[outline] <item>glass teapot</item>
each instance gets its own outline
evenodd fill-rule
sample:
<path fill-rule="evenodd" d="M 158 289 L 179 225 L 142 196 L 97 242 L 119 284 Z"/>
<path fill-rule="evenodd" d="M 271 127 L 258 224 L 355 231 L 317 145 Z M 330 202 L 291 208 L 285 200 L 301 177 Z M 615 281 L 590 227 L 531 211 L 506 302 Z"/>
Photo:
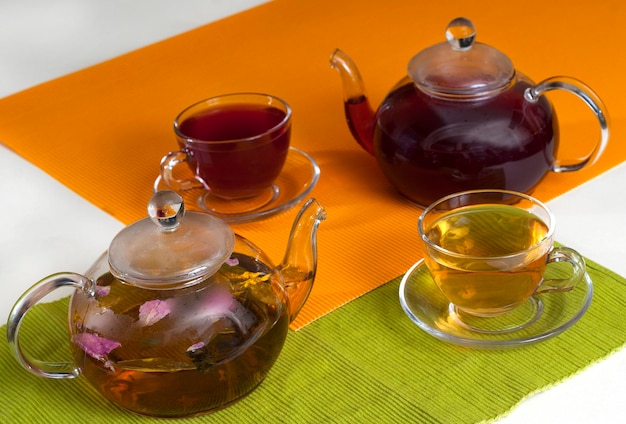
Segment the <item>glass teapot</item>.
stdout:
<path fill-rule="evenodd" d="M 117 405 L 140 414 L 164 417 L 193 416 L 222 408 L 240 399 L 260 384 L 278 357 L 286 337 L 289 323 L 294 319 L 308 297 L 316 272 L 316 234 L 319 223 L 325 219 L 325 211 L 315 199 L 310 199 L 301 209 L 294 223 L 283 262 L 276 267 L 254 243 L 234 233 L 223 221 L 204 213 L 185 211 L 182 198 L 174 191 L 160 191 L 153 196 L 148 207 L 150 218 L 143 219 L 123 229 L 113 240 L 109 248 L 85 274 L 61 273 L 46 277 L 22 295 L 13 308 L 7 326 L 7 336 L 12 351 L 21 365 L 35 375 L 52 378 L 72 378 L 82 374 L 103 395 Z M 29 308 L 49 293 L 63 285 L 74 288 L 69 307 L 69 336 L 74 362 L 58 364 L 27 358 L 20 344 L 20 325 Z"/>
<path fill-rule="evenodd" d="M 606 147 L 608 140 L 608 116 L 604 105 L 597 95 L 583 83 L 571 77 L 553 77 L 536 84 L 514 68 L 509 58 L 495 48 L 475 41 L 476 30 L 472 22 L 464 18 L 456 18 L 446 28 L 447 41 L 432 46 L 415 55 L 408 64 L 408 74 L 393 87 L 376 111 L 370 106 L 359 71 L 352 60 L 342 50 L 336 49 L 330 60 L 331 66 L 339 72 L 343 83 L 345 112 L 350 130 L 360 145 L 375 157 L 385 176 L 407 198 L 423 206 L 451 193 L 474 189 L 505 189 L 529 193 L 549 171 L 558 172 L 576 171 L 596 161 Z M 559 143 L 559 131 L 556 115 L 544 93 L 551 90 L 565 90 L 579 97 L 594 113 L 600 125 L 600 138 L 587 156 L 573 160 L 555 158 Z"/>

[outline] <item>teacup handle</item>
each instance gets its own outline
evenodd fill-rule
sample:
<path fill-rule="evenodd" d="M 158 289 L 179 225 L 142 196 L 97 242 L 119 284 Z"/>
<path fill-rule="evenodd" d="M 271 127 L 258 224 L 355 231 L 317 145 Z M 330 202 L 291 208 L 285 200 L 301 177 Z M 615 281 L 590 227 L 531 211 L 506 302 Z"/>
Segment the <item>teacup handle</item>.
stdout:
<path fill-rule="evenodd" d="M 180 164 L 185 163 L 189 161 L 189 156 L 187 152 L 183 150 L 170 152 L 163 157 L 161 161 L 161 175 L 165 183 L 171 188 L 176 191 L 183 190 L 187 190 L 195 188 L 206 188 L 204 182 L 199 177 L 195 176 L 191 178 L 179 179 L 174 176 L 174 168 Z"/>
<path fill-rule="evenodd" d="M 581 99 L 592 111 L 598 120 L 600 127 L 600 139 L 589 154 L 581 158 L 570 160 L 556 160 L 551 169 L 555 172 L 566 172 L 577 171 L 588 165 L 595 163 L 607 146 L 609 136 L 608 121 L 608 114 L 605 106 L 596 93 L 584 83 L 574 78 L 570 77 L 559 76 L 546 79 L 533 87 L 526 89 L 524 96 L 530 102 L 536 102 L 543 93 L 553 90 L 563 90 L 572 93 Z"/>
<path fill-rule="evenodd" d="M 86 277 L 75 273 L 57 273 L 49 276 L 35 284 L 20 297 L 11 311 L 7 324 L 7 339 L 11 350 L 21 366 L 37 376 L 56 379 L 68 379 L 77 377 L 81 371 L 74 363 L 66 362 L 47 362 L 29 358 L 23 352 L 20 340 L 20 329 L 23 319 L 30 308 L 56 289 L 63 287 L 71 287 L 86 292 L 93 297 L 95 289 L 95 283 Z"/>
<path fill-rule="evenodd" d="M 573 271 L 571 277 L 560 279 L 544 279 L 536 290 L 534 294 L 539 294 L 555 292 L 566 292 L 572 290 L 583 280 L 586 272 L 586 267 L 584 258 L 576 251 L 570 248 L 559 246 L 554 246 L 547 257 L 546 263 L 566 262 L 572 267 Z"/>

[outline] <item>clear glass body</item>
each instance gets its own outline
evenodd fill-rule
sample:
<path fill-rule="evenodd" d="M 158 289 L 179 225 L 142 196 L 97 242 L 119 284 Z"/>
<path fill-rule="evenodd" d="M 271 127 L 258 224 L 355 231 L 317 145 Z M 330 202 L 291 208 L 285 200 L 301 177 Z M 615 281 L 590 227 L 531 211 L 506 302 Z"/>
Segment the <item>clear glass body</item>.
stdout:
<path fill-rule="evenodd" d="M 313 285 L 317 266 L 317 227 L 327 217 L 324 208 L 314 199 L 308 199 L 295 217 L 282 262 L 276 267 L 255 244 L 238 235 L 234 236 L 234 250 L 219 262 L 217 271 L 205 274 L 195 273 L 195 268 L 206 267 L 206 261 L 196 262 L 188 280 L 180 280 L 178 271 L 160 274 L 141 272 L 137 281 L 119 275 L 132 275 L 132 266 L 117 274 L 111 266 L 110 251 L 105 252 L 84 275 L 73 273 L 52 274 L 37 282 L 16 301 L 7 323 L 7 339 L 18 364 L 34 375 L 55 379 L 70 379 L 82 374 L 104 396 L 118 405 L 136 413 L 160 417 L 182 417 L 203 414 L 228 406 L 254 390 L 263 380 L 278 357 L 286 337 L 289 323 L 295 318 L 306 301 Z M 50 293 L 62 287 L 74 288 L 69 310 L 69 338 L 74 362 L 50 362 L 26 355 L 20 341 L 20 329 L 27 312 Z M 180 197 L 154 195 L 149 209 L 159 226 L 166 225 L 172 232 L 164 232 L 168 239 L 179 226 L 183 208 Z M 166 249 L 157 254 L 139 258 L 143 265 L 154 264 L 154 270 L 162 270 L 171 258 Z M 137 234 L 137 238 L 116 238 L 117 242 L 139 243 L 150 239 Z M 185 259 L 194 260 L 179 254 L 176 259 L 180 270 L 187 269 Z M 174 250 L 182 244 L 179 237 L 169 246 Z M 191 241 L 207 244 L 206 236 Z"/>
<path fill-rule="evenodd" d="M 102 257 L 86 275 L 97 284 L 92 293 L 81 290 L 74 293 L 70 306 L 70 343 L 75 363 L 89 382 L 103 395 L 114 403 L 139 414 L 164 417 L 191 416 L 223 408 L 251 392 L 266 376 L 282 349 L 290 320 L 281 276 L 259 251 L 243 253 L 233 253 L 216 274 L 191 287 L 171 290 L 151 290 L 126 284 L 113 276 L 108 270 L 106 258 Z M 239 251 L 245 243 L 240 238 Z"/>

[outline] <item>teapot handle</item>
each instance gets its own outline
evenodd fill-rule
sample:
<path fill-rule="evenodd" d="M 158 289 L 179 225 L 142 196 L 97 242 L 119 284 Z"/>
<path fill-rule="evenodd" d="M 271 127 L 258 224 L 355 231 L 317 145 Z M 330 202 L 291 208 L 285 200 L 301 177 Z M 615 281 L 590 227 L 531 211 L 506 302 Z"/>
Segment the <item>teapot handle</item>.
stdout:
<path fill-rule="evenodd" d="M 559 76 L 546 79 L 533 87 L 526 89 L 524 96 L 530 102 L 536 102 L 543 93 L 553 90 L 563 90 L 572 93 L 581 99 L 592 111 L 596 117 L 600 125 L 600 139 L 589 154 L 584 157 L 572 160 L 556 160 L 552 166 L 551 170 L 555 172 L 569 172 L 579 170 L 586 166 L 591 165 L 596 162 L 603 152 L 607 145 L 609 136 L 608 119 L 608 114 L 605 106 L 599 97 L 584 83 L 574 78 L 570 77 Z"/>
<path fill-rule="evenodd" d="M 56 379 L 69 379 L 77 377 L 81 371 L 75 364 L 67 362 L 48 362 L 27 358 L 22 349 L 19 332 L 24 317 L 30 308 L 56 289 L 63 287 L 72 287 L 94 296 L 95 285 L 93 281 L 84 276 L 74 273 L 57 273 L 49 276 L 38 282 L 25 292 L 18 300 L 11 311 L 7 324 L 7 338 L 10 349 L 21 366 L 30 372 L 38 376 Z"/>

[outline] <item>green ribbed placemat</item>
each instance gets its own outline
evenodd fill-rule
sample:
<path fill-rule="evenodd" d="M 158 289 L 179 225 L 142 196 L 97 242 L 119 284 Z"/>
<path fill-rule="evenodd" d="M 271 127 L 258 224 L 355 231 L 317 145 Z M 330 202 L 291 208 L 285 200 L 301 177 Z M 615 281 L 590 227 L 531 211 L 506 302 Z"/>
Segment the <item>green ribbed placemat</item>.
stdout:
<path fill-rule="evenodd" d="M 506 413 L 527 396 L 556 384 L 621 347 L 626 340 L 626 322 L 613 317 L 622 316 L 626 308 L 626 279 L 588 260 L 588 271 L 594 283 L 594 296 L 590 309 L 574 327 L 557 337 L 536 345 L 506 350 L 474 350 L 446 344 L 424 333 L 404 315 L 398 301 L 399 278 L 348 304 L 297 332 L 290 332 L 282 354 L 264 383 L 252 394 L 235 405 L 213 414 L 190 419 L 167 421 L 191 423 L 281 423 L 360 422 L 469 423 L 493 419 Z M 0 345 L 0 423 L 68 423 L 75 422 L 140 423 L 165 421 L 131 414 L 108 403 L 81 377 L 74 380 L 49 380 L 33 376 L 20 368 L 10 354 L 6 342 Z M 64 324 L 67 314 L 67 299 L 36 307 L 28 316 L 23 328 L 24 342 L 34 345 L 48 359 L 69 357 Z"/>

